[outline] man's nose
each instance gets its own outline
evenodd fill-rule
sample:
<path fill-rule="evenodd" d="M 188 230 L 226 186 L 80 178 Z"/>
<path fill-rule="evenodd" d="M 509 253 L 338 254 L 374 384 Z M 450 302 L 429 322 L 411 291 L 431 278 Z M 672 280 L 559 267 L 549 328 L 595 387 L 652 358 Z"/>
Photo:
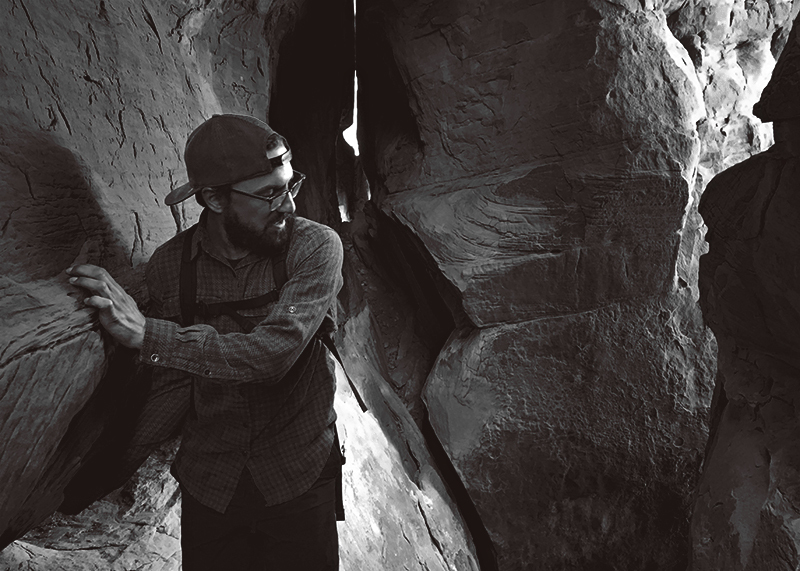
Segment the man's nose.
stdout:
<path fill-rule="evenodd" d="M 289 191 L 284 197 L 282 201 L 276 210 L 281 213 L 292 214 L 296 211 L 296 205 L 291 193 Z"/>

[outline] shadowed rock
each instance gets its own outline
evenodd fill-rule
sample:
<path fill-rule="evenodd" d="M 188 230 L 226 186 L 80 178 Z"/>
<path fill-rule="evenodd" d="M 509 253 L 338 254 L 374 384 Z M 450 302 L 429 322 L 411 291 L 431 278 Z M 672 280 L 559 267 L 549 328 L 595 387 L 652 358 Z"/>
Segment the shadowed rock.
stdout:
<path fill-rule="evenodd" d="M 800 397 L 800 352 L 796 343 L 800 332 L 800 264 L 800 231 L 797 223 L 800 215 L 800 110 L 795 103 L 800 97 L 800 69 L 797 65 L 800 25 L 797 21 L 756 112 L 766 120 L 775 120 L 775 146 L 723 172 L 711 181 L 699 209 L 708 226 L 709 251 L 700 262 L 701 303 L 705 319 L 719 344 L 718 370 L 712 414 L 711 431 L 692 519 L 693 570 L 710 570 L 791 569 L 800 565 L 800 519 L 798 487 L 800 460 L 796 445 L 800 432 L 797 410 Z"/>

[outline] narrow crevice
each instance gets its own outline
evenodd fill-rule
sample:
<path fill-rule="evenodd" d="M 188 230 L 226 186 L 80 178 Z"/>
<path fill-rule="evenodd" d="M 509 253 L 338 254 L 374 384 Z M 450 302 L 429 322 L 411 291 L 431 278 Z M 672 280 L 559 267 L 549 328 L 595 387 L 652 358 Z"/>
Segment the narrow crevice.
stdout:
<path fill-rule="evenodd" d="M 377 210 L 370 200 L 364 209 L 368 219 L 368 236 L 361 236 L 361 243 L 368 244 L 369 252 L 360 252 L 359 256 L 384 280 L 402 290 L 411 301 L 414 308 L 415 333 L 433 355 L 438 354 L 455 329 L 471 329 L 475 327 L 463 309 L 460 292 L 441 272 L 435 260 L 421 239 L 409 228 L 393 216 Z M 495 571 L 499 568 L 494 545 L 476 507 L 458 473 L 434 431 L 426 408 L 423 403 L 420 428 L 436 467 L 461 515 L 474 543 L 481 571 Z"/>
<path fill-rule="evenodd" d="M 329 225 L 337 229 L 340 222 L 336 188 L 336 139 L 340 137 L 342 120 L 352 112 L 354 60 L 353 0 L 308 0 L 293 30 L 284 37 L 278 49 L 279 57 L 270 99 L 269 125 L 288 140 L 293 153 L 292 166 L 308 176 L 303 189 L 297 200 L 298 214 Z"/>
<path fill-rule="evenodd" d="M 422 430 L 427 445 L 436 466 L 449 492 L 451 498 L 455 501 L 459 511 L 472 537 L 481 571 L 498 571 L 499 569 L 496 549 L 476 507 L 466 487 L 435 432 L 426 409 Z"/>
<path fill-rule="evenodd" d="M 374 201 L 379 207 L 390 191 L 385 182 L 386 173 L 411 173 L 420 170 L 423 146 L 418 124 L 410 103 L 411 99 L 403 74 L 396 63 L 391 42 L 391 26 L 379 8 L 370 7 L 359 8 L 356 16 L 358 39 L 356 47 L 357 71 L 359 81 L 358 98 L 358 111 L 359 115 L 358 138 L 363 167 L 369 179 Z"/>

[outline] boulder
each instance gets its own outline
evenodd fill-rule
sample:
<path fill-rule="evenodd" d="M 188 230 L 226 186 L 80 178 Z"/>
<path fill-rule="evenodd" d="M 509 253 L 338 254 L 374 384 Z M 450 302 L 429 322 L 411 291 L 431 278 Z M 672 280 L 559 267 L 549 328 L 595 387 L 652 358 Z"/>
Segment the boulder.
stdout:
<path fill-rule="evenodd" d="M 454 335 L 431 374 L 424 394 L 434 427 L 463 480 L 499 553 L 500 569 L 613 569 L 684 568 L 688 513 L 695 475 L 700 466 L 706 434 L 697 426 L 705 419 L 708 396 L 707 380 L 712 374 L 711 336 L 683 298 L 676 296 L 657 302 L 651 299 L 635 304 L 614 304 L 578 315 L 549 318 L 474 330 L 465 335 Z"/>

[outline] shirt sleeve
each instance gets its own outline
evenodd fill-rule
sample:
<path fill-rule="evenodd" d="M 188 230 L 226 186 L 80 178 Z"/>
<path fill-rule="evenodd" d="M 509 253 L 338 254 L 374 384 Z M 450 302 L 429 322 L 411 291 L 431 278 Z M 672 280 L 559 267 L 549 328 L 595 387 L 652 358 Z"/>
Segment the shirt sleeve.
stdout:
<path fill-rule="evenodd" d="M 281 289 L 280 296 L 265 319 L 249 333 L 235 333 L 221 334 L 209 325 L 199 324 L 183 328 L 172 322 L 147 317 L 144 342 L 140 355 L 143 360 L 157 366 L 171 368 L 202 377 L 230 382 L 243 382 L 256 381 L 273 384 L 279 381 L 289 370 L 319 327 L 342 286 L 342 274 L 343 248 L 338 235 L 330 228 L 297 237 L 299 244 L 286 258 L 287 272 L 291 277 Z"/>

